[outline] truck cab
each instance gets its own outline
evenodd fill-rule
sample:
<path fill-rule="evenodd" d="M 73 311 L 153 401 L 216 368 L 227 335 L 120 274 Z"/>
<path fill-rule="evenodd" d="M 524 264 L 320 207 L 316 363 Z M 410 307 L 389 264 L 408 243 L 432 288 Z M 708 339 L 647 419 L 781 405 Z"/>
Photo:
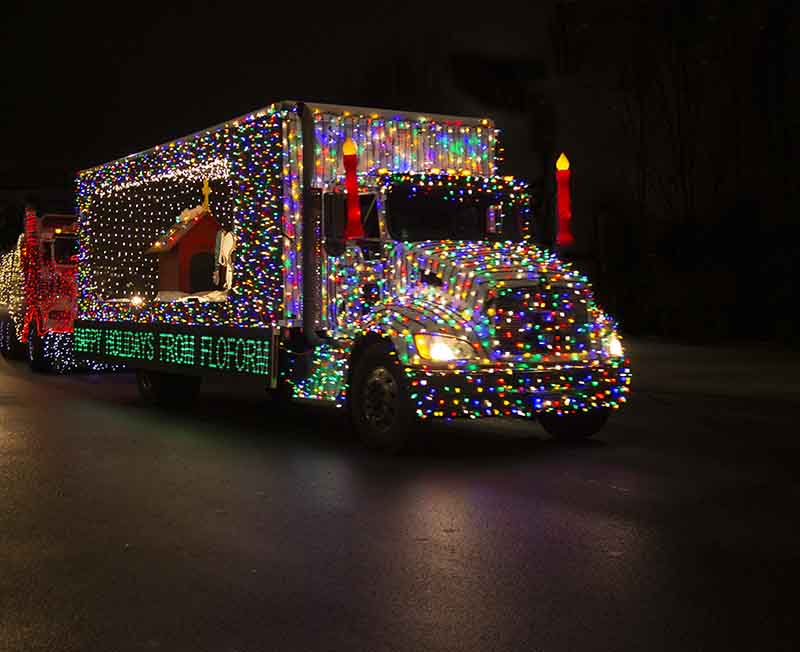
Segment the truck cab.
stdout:
<path fill-rule="evenodd" d="M 346 193 L 341 179 L 312 194 L 320 215 L 319 311 L 315 318 L 320 338 L 312 368 L 292 384 L 296 396 L 311 397 L 329 391 L 340 403 L 349 405 L 355 426 L 366 440 L 384 449 L 399 444 L 414 421 L 435 418 L 517 417 L 538 419 L 549 432 L 566 437 L 590 436 L 603 427 L 610 411 L 623 404 L 631 377 L 614 321 L 598 307 L 587 278 L 531 240 L 531 200 L 526 182 L 510 176 L 480 176 L 468 171 L 432 169 L 423 173 L 392 173 L 385 169 L 359 178 L 359 204 L 364 238 L 345 239 Z"/>
<path fill-rule="evenodd" d="M 38 311 L 39 333 L 71 333 L 75 314 L 75 278 L 78 254 L 77 224 L 75 216 L 54 215 L 47 214 L 40 218 L 38 234 L 40 258 L 39 276 L 42 287 L 43 299 Z"/>
<path fill-rule="evenodd" d="M 426 174 L 392 175 L 382 169 L 377 176 L 367 177 L 358 193 L 364 237 L 348 242 L 344 233 L 345 211 L 345 195 L 342 184 L 333 184 L 329 190 L 320 194 L 322 201 L 323 276 L 326 280 L 326 305 L 323 321 L 332 335 L 351 331 L 363 316 L 380 302 L 389 300 L 394 292 L 404 293 L 409 290 L 408 282 L 419 279 L 431 288 L 444 289 L 446 283 L 440 272 L 427 269 L 411 276 L 402 286 L 388 283 L 387 271 L 398 252 L 448 242 L 454 250 L 471 242 L 498 243 L 508 241 L 522 242 L 529 231 L 530 209 L 526 185 L 512 177 L 484 177 L 435 169 Z M 355 287 L 350 284 L 354 276 L 361 279 Z"/>

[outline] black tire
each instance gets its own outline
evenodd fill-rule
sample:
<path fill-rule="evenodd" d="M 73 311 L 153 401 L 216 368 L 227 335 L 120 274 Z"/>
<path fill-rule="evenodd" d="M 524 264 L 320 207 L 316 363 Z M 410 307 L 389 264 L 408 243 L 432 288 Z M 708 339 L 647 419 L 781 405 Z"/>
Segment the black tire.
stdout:
<path fill-rule="evenodd" d="M 7 359 L 17 360 L 26 357 L 27 353 L 26 348 L 18 338 L 15 324 L 13 320 L 10 316 L 5 316 L 0 321 L 0 353 Z"/>
<path fill-rule="evenodd" d="M 10 358 L 11 340 L 11 335 L 10 331 L 13 326 L 13 324 L 10 319 L 6 317 L 2 317 L 0 320 L 0 355 L 6 358 Z"/>
<path fill-rule="evenodd" d="M 16 360 L 27 360 L 27 347 L 19 338 L 16 325 L 12 321 L 10 327 L 9 354 L 9 358 Z"/>
<path fill-rule="evenodd" d="M 538 420 L 547 433 L 559 439 L 573 441 L 588 438 L 598 433 L 605 425 L 609 416 L 609 410 L 603 408 L 569 415 L 560 415 L 545 413 L 539 415 Z"/>
<path fill-rule="evenodd" d="M 348 401 L 350 417 L 355 430 L 363 444 L 370 449 L 386 453 L 397 453 L 407 446 L 418 428 L 418 423 L 401 366 L 391 346 L 384 343 L 370 344 L 357 360 L 352 376 Z"/>
<path fill-rule="evenodd" d="M 29 365 L 32 371 L 39 373 L 48 373 L 51 369 L 51 365 L 45 354 L 44 337 L 39 335 L 35 324 L 31 323 L 29 329 L 27 347 L 27 354 Z"/>
<path fill-rule="evenodd" d="M 136 371 L 137 384 L 140 395 L 146 403 L 163 408 L 174 407 L 181 407 L 191 404 L 197 398 L 201 385 L 201 378 L 140 369 Z"/>

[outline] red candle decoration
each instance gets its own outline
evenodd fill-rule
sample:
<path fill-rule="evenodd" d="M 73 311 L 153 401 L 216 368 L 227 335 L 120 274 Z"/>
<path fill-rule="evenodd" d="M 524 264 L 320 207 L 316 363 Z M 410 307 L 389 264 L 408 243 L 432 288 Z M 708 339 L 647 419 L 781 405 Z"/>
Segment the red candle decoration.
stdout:
<path fill-rule="evenodd" d="M 562 151 L 556 163 L 557 199 L 557 211 L 558 225 L 556 241 L 557 246 L 561 247 L 574 245 L 575 239 L 571 231 L 571 221 L 572 217 L 570 187 L 570 176 L 571 174 L 569 161 Z"/>
<path fill-rule="evenodd" d="M 345 239 L 350 240 L 364 238 L 364 232 L 362 227 L 358 192 L 357 171 L 358 161 L 356 144 L 348 137 L 343 146 L 343 161 L 345 169 L 345 185 L 347 196 L 347 221 L 345 231 Z"/>
<path fill-rule="evenodd" d="M 27 343 L 29 337 L 32 333 L 31 329 L 35 329 L 37 335 L 41 336 L 43 334 L 36 307 L 45 297 L 43 291 L 43 284 L 40 272 L 42 258 L 37 227 L 37 212 L 29 205 L 25 210 L 24 228 L 25 232 L 25 239 L 23 251 L 23 259 L 25 302 L 26 309 L 20 341 Z"/>

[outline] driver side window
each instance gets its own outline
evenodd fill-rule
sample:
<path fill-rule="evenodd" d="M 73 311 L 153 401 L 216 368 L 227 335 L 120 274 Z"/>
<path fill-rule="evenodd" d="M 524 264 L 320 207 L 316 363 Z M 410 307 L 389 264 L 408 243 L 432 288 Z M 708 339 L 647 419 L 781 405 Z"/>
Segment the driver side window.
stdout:
<path fill-rule="evenodd" d="M 325 192 L 323 196 L 322 204 L 323 208 L 323 233 L 328 254 L 334 256 L 341 256 L 345 244 L 344 237 L 347 218 L 347 195 L 340 192 Z M 362 223 L 365 238 L 378 239 L 380 235 L 377 193 L 359 193 L 359 203 Z"/>
<path fill-rule="evenodd" d="M 366 238 L 372 238 L 376 239 L 380 237 L 379 218 L 377 195 L 376 193 L 361 193 L 359 198 L 361 217 L 364 233 Z"/>
<path fill-rule="evenodd" d="M 323 234 L 326 252 L 332 256 L 341 256 L 344 250 L 344 238 L 346 222 L 346 197 L 343 193 L 325 192 L 322 197 L 323 229 Z"/>

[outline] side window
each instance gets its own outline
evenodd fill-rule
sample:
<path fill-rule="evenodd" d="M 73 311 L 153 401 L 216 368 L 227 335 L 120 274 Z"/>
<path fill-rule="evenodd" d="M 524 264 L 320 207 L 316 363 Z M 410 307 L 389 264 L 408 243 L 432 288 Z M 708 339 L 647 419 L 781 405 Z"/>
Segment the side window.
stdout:
<path fill-rule="evenodd" d="M 342 255 L 344 248 L 344 237 L 346 221 L 346 197 L 343 193 L 325 192 L 323 196 L 322 207 L 323 205 L 323 234 L 325 241 L 325 247 L 328 254 L 332 256 L 337 256 Z"/>
<path fill-rule="evenodd" d="M 323 194 L 323 232 L 326 242 L 326 248 L 330 255 L 340 255 L 343 247 L 347 220 L 347 196 L 343 193 L 328 192 Z M 377 239 L 380 237 L 380 224 L 377 197 L 377 193 L 361 193 L 359 197 L 361 219 L 365 237 Z"/>
<path fill-rule="evenodd" d="M 367 238 L 374 238 L 376 239 L 380 237 L 380 229 L 378 208 L 377 197 L 376 193 L 359 194 L 359 199 L 361 214 L 361 218 L 365 236 Z"/>
<path fill-rule="evenodd" d="M 46 241 L 41 243 L 41 260 L 42 264 L 48 264 L 52 259 L 52 242 Z"/>

